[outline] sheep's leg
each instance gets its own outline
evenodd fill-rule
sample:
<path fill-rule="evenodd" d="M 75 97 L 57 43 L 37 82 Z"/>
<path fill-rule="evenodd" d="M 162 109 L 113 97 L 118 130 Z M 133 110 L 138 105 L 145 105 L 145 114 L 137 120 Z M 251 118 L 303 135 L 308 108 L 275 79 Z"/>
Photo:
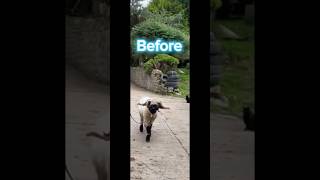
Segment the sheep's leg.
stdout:
<path fill-rule="evenodd" d="M 146 141 L 149 142 L 150 142 L 151 132 L 152 125 L 150 125 L 146 127 L 147 132 Z"/>

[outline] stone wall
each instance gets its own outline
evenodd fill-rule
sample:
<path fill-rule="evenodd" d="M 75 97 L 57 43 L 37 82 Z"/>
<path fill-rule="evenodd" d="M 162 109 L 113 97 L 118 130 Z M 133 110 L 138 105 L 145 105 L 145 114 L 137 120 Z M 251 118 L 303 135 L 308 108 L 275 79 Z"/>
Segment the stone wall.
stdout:
<path fill-rule="evenodd" d="M 109 83 L 109 78 L 108 71 L 110 57 L 109 52 L 109 29 L 108 16 L 104 17 L 76 17 L 66 16 L 66 38 L 66 43 L 65 41 L 66 49 L 65 53 L 66 57 L 66 63 L 72 64 L 76 68 L 84 73 L 88 76 L 104 83 Z"/>
<path fill-rule="evenodd" d="M 131 81 L 138 86 L 149 90 L 155 92 L 159 93 L 164 94 L 168 91 L 167 90 L 164 86 L 164 85 L 161 81 L 162 73 L 160 70 L 156 70 L 156 69 L 152 71 L 151 75 L 147 74 L 142 67 L 131 67 L 131 71 L 130 73 L 131 77 Z"/>

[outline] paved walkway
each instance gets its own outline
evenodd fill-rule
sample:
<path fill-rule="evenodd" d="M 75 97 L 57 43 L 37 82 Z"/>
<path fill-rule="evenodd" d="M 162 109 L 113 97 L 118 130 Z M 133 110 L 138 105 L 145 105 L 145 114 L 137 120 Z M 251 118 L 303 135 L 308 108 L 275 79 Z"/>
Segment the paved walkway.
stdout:
<path fill-rule="evenodd" d="M 150 92 L 131 84 L 131 113 L 134 119 L 133 121 L 131 118 L 131 180 L 137 179 L 148 180 L 165 180 L 170 179 L 189 180 L 189 104 L 182 98 L 161 95 Z M 139 124 L 134 121 L 140 122 L 137 106 L 136 104 L 140 98 L 145 96 L 155 97 L 163 102 L 164 106 L 170 107 L 170 109 L 161 109 L 159 114 L 152 127 L 152 133 L 151 140 L 148 144 L 145 140 L 146 134 L 146 129 L 142 134 L 139 130 Z"/>
<path fill-rule="evenodd" d="M 97 177 L 91 161 L 92 154 L 100 153 L 96 151 L 108 152 L 107 144 L 103 141 L 94 138 L 86 137 L 86 133 L 93 131 L 101 132 L 103 131 L 108 132 L 109 128 L 108 118 L 108 99 L 106 89 L 106 87 L 86 78 L 81 74 L 71 67 L 67 66 L 66 73 L 66 90 L 65 94 L 66 100 L 66 125 L 65 129 L 66 137 L 66 162 L 70 171 L 71 171 L 73 177 L 77 180 L 97 180 Z M 66 173 L 66 180 L 69 180 Z"/>
<path fill-rule="evenodd" d="M 189 106 L 183 98 L 164 96 L 149 92 L 132 84 L 131 87 L 131 113 L 135 120 L 139 122 L 139 116 L 136 104 L 141 97 L 146 96 L 160 98 L 165 106 L 172 108 L 168 110 L 162 110 L 158 117 L 155 121 L 152 130 L 152 135 L 150 144 L 145 142 L 146 131 L 139 133 L 139 124 L 128 118 L 131 123 L 131 179 L 160 180 L 172 179 L 189 180 Z M 67 66 L 66 78 L 66 160 L 70 170 L 76 180 L 96 180 L 96 174 L 91 162 L 92 149 L 97 144 L 85 136 L 86 133 L 93 130 L 98 131 L 109 131 L 107 107 L 109 106 L 106 88 L 87 79 L 70 67 Z M 230 116 L 214 114 L 211 120 L 211 140 L 212 150 L 211 162 L 213 175 L 210 180 L 254 180 L 254 132 L 243 131 L 244 125 L 240 119 Z M 107 146 L 103 146 L 102 150 L 107 150 Z"/>
<path fill-rule="evenodd" d="M 248 131 L 243 131 L 245 127 L 241 119 L 232 116 L 217 114 L 211 114 L 211 119 L 210 126 L 211 131 L 210 135 L 211 145 L 211 180 L 254 180 L 255 176 L 254 171 L 255 171 L 254 156 L 254 132 Z"/>

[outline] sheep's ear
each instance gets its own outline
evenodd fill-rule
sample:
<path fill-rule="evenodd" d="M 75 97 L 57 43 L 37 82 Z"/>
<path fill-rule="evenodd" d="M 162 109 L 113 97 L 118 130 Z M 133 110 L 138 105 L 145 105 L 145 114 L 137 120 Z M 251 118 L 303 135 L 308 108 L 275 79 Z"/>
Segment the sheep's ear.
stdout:
<path fill-rule="evenodd" d="M 151 102 L 150 100 L 148 101 L 147 102 L 147 106 L 150 106 Z"/>
<path fill-rule="evenodd" d="M 169 107 L 162 106 L 164 105 L 160 102 L 157 102 L 159 108 L 162 109 L 169 109 Z"/>
<path fill-rule="evenodd" d="M 145 106 L 150 104 L 150 101 L 146 101 L 146 102 L 142 104 L 139 102 L 138 105 L 140 105 Z"/>

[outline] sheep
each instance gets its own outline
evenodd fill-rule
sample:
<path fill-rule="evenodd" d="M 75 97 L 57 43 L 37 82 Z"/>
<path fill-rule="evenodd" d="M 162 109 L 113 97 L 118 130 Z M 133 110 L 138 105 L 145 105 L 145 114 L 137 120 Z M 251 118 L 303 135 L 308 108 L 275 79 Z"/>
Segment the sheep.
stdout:
<path fill-rule="evenodd" d="M 148 97 L 144 97 L 142 98 L 141 98 L 138 104 L 139 113 L 140 117 L 140 132 L 143 132 L 143 125 L 144 125 L 147 131 L 146 142 L 150 142 L 151 132 L 152 125 L 157 116 L 157 111 L 160 109 L 169 109 L 168 107 L 164 107 L 160 101 L 154 100 Z"/>

